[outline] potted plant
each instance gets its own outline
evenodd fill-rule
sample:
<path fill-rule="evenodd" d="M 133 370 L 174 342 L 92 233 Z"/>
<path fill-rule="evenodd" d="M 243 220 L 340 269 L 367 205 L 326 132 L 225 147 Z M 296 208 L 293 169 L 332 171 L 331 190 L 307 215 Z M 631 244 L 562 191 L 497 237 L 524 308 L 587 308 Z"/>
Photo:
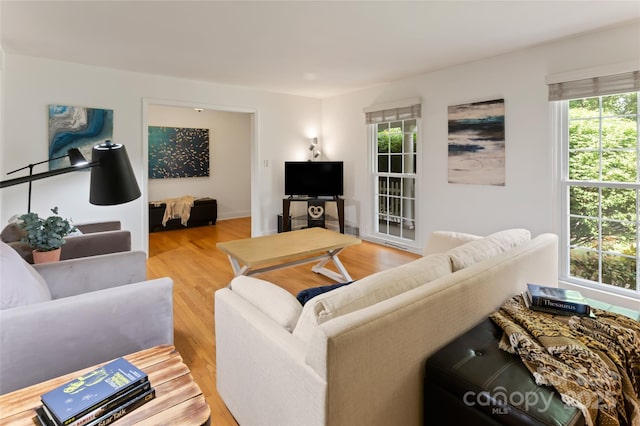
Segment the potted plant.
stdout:
<path fill-rule="evenodd" d="M 58 206 L 50 210 L 54 214 L 44 219 L 39 217 L 37 213 L 28 213 L 20 216 L 19 226 L 26 231 L 26 235 L 21 240 L 28 244 L 33 250 L 34 263 L 41 263 L 55 261 L 60 259 L 61 246 L 65 243 L 64 237 L 75 231 L 77 229 L 70 224 L 69 220 L 58 216 Z"/>

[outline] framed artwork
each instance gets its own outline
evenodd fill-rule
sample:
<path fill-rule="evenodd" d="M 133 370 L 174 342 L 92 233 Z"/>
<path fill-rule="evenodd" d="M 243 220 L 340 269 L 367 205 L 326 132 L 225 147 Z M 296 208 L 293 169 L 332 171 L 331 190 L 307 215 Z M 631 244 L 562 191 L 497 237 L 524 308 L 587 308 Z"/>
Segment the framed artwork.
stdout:
<path fill-rule="evenodd" d="M 210 170 L 209 135 L 209 129 L 166 127 L 148 126 L 148 149 L 149 179 L 155 179 L 197 177 L 209 176 Z"/>
<path fill-rule="evenodd" d="M 448 107 L 448 183 L 505 186 L 505 152 L 504 99 L 498 99 L 489 101 L 464 104 Z"/>
<path fill-rule="evenodd" d="M 77 147 L 87 160 L 91 162 L 92 147 L 112 138 L 113 132 L 113 110 L 82 107 L 76 106 L 48 105 L 49 159 L 67 155 L 67 150 Z M 70 166 L 66 158 L 49 161 L 49 170 Z"/>

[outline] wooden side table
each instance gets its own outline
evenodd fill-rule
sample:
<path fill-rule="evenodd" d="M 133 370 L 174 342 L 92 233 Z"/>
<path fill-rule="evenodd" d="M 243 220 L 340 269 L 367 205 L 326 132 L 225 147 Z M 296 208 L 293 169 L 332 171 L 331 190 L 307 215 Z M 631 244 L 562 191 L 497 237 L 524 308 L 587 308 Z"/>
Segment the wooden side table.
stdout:
<path fill-rule="evenodd" d="M 210 425 L 210 408 L 199 387 L 194 381 L 189 370 L 179 354 L 172 345 L 163 345 L 134 353 L 124 357 L 149 375 L 150 384 L 156 389 L 156 398 L 111 424 L 120 426 L 136 424 L 141 425 Z M 34 385 L 0 396 L 0 425 L 33 426 L 38 424 L 34 410 L 41 405 L 40 396 L 46 392 L 102 365 L 100 364 Z"/>

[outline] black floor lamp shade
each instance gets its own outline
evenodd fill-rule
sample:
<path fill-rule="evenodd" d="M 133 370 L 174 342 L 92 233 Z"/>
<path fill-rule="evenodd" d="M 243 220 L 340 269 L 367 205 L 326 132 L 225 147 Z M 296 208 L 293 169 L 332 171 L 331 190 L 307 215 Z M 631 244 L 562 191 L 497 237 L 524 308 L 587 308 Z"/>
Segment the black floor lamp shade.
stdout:
<path fill-rule="evenodd" d="M 137 199 L 141 194 L 124 146 L 120 144 L 114 144 L 109 141 L 106 143 L 95 146 L 92 151 L 92 163 L 98 163 L 100 167 L 91 167 L 90 196 L 90 203 L 96 205 L 113 205 L 125 203 Z"/>

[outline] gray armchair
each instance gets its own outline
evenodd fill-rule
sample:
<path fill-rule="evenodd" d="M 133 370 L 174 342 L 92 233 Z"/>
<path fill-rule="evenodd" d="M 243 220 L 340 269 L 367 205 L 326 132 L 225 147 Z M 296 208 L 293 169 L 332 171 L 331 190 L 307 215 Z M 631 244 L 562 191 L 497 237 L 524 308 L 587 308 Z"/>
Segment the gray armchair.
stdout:
<path fill-rule="evenodd" d="M 146 256 L 144 252 L 133 251 L 87 257 L 31 266 L 15 250 L 0 241 L 0 395 L 64 374 L 153 346 L 173 343 L 173 282 L 169 277 L 146 281 Z"/>
<path fill-rule="evenodd" d="M 71 259 L 127 251 L 131 251 L 131 238 L 130 231 L 121 229 L 121 223 L 118 221 L 105 221 L 88 223 L 74 224 L 79 231 L 78 234 L 67 236 L 61 251 L 61 260 Z M 20 241 L 25 232 L 21 229 L 15 223 L 11 223 L 4 228 L 0 234 L 1 240 L 9 245 L 13 248 L 29 263 L 33 263 L 32 249 L 27 244 Z"/>

